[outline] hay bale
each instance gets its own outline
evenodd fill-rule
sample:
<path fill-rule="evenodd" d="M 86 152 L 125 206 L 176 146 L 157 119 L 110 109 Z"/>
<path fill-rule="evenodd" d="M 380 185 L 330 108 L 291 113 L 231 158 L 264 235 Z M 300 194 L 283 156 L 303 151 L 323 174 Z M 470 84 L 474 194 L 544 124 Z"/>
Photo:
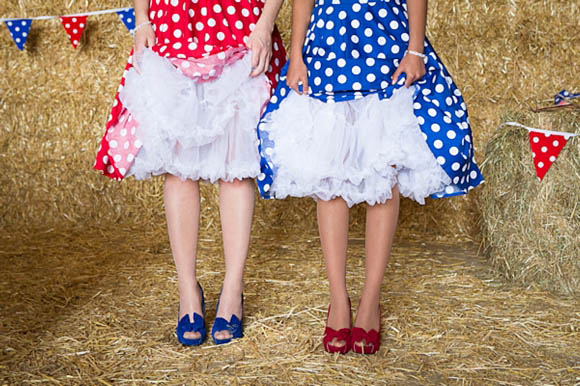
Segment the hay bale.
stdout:
<path fill-rule="evenodd" d="M 484 247 L 494 266 L 507 278 L 528 285 L 536 286 L 561 294 L 580 294 L 580 141 L 578 137 L 569 141 L 543 180 L 538 182 L 533 165 L 527 130 L 503 127 L 494 134 L 487 147 L 487 157 L 481 167 L 487 179 L 486 187 L 481 192 L 478 204 L 482 214 L 481 225 Z M 555 131 L 580 132 L 580 113 L 568 112 L 540 116 L 540 122 L 531 114 L 507 114 L 504 120 L 516 120 L 532 126 L 539 124 Z"/>

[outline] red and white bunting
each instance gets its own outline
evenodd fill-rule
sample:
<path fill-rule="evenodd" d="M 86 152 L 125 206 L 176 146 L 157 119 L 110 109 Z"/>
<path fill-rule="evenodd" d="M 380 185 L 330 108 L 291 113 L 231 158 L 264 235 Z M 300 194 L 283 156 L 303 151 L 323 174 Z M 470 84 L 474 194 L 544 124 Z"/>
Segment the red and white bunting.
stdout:
<path fill-rule="evenodd" d="M 561 151 L 567 142 L 568 138 L 566 136 L 559 134 L 553 134 L 530 130 L 529 135 L 530 143 L 532 151 L 533 161 L 536 168 L 536 173 L 540 181 L 543 179 L 548 170 L 557 159 Z"/>
<path fill-rule="evenodd" d="M 536 169 L 536 175 L 541 182 L 549 169 L 556 160 L 567 142 L 569 138 L 576 136 L 576 134 L 564 132 L 558 132 L 538 129 L 525 126 L 515 122 L 508 122 L 501 125 L 520 127 L 529 131 L 529 139 L 532 152 L 533 161 Z"/>
<path fill-rule="evenodd" d="M 61 16 L 60 19 L 63 26 L 69 38 L 75 49 L 77 48 L 79 44 L 85 27 L 87 22 L 87 15 L 79 15 L 77 16 Z"/>

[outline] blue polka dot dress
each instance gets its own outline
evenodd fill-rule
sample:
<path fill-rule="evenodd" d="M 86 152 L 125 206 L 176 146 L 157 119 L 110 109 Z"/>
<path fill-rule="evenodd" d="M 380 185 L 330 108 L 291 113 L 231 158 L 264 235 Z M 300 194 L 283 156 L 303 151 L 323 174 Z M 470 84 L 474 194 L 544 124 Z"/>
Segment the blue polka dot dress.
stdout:
<path fill-rule="evenodd" d="M 262 174 L 257 178 L 261 195 L 266 198 L 305 197 L 326 200 L 341 197 L 351 206 L 363 202 L 373 205 L 390 199 L 393 187 L 397 185 L 401 194 L 423 204 L 426 197 L 446 197 L 464 194 L 484 181 L 474 158 L 473 144 L 466 106 L 460 92 L 429 42 L 425 41 L 426 75 L 407 90 L 404 86 L 404 74 L 394 86 L 391 78 L 405 54 L 409 40 L 407 5 L 404 0 L 317 0 L 303 47 L 303 57 L 308 69 L 309 81 L 309 95 L 299 95 L 286 85 L 288 62 L 282 71 L 280 82 L 258 125 Z"/>

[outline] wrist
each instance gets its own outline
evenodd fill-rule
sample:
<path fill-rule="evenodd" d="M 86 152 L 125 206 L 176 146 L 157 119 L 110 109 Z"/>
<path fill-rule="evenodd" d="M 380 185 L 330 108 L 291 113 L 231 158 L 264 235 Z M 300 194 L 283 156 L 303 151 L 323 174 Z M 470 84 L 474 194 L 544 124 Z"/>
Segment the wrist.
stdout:
<path fill-rule="evenodd" d="M 256 24 L 256 28 L 260 28 L 265 30 L 269 35 L 273 32 L 275 24 L 274 21 L 267 20 L 264 16 L 263 14 L 259 19 Z"/>
<path fill-rule="evenodd" d="M 290 62 L 293 63 L 303 62 L 303 58 L 301 50 L 292 50 L 290 56 Z"/>
<path fill-rule="evenodd" d="M 135 36 L 139 30 L 143 30 L 144 28 L 149 27 L 150 29 L 151 23 L 151 22 L 147 20 L 147 21 L 141 23 L 137 23 L 135 27 L 131 32 L 133 36 Z"/>
<path fill-rule="evenodd" d="M 150 21 L 147 13 L 139 13 L 135 15 L 135 24 L 138 25 Z"/>
<path fill-rule="evenodd" d="M 418 58 L 426 64 L 428 59 L 426 55 L 420 52 L 419 52 L 412 50 L 409 50 L 405 51 L 405 56 L 413 56 L 417 58 Z"/>
<path fill-rule="evenodd" d="M 410 42 L 408 48 L 409 51 L 412 51 L 417 52 L 423 54 L 424 52 L 424 46 L 423 42 Z"/>

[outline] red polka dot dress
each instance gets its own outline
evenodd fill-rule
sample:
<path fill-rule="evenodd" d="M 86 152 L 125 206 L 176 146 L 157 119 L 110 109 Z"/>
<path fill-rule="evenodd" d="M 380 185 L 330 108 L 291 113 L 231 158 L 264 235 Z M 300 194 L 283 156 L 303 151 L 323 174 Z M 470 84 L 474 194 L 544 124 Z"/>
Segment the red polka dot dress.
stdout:
<path fill-rule="evenodd" d="M 251 78 L 251 56 L 246 43 L 260 16 L 264 2 L 257 0 L 151 0 L 149 17 L 156 37 L 155 45 L 129 57 L 98 154 L 94 168 L 109 177 L 119 180 L 132 174 L 137 180 L 168 173 L 185 179 L 214 181 L 253 178 L 260 174 L 260 161 L 256 128 L 261 113 L 277 84 L 279 71 L 285 62 L 285 53 L 279 33 L 275 28 L 272 37 L 272 57 L 268 71 L 263 75 Z"/>

